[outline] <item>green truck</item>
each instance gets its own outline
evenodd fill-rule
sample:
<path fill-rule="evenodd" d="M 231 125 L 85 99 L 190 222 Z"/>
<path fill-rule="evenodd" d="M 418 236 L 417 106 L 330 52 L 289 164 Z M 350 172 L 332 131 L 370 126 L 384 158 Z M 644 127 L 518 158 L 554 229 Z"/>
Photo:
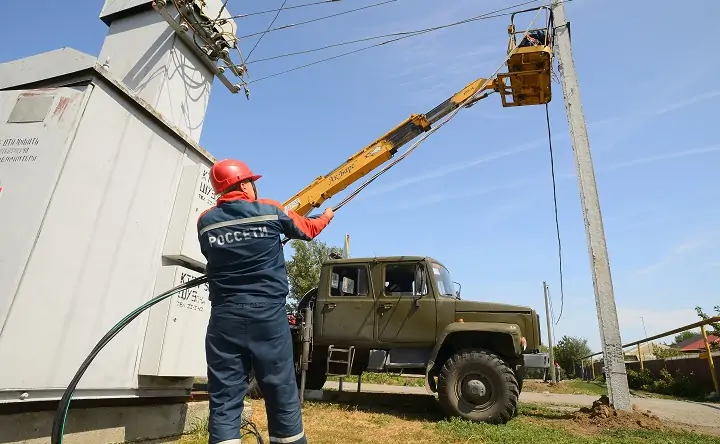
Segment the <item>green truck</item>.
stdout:
<path fill-rule="evenodd" d="M 483 422 L 504 423 L 515 415 L 526 367 L 546 367 L 548 354 L 539 352 L 541 341 L 539 316 L 531 307 L 462 300 L 447 268 L 434 258 L 417 256 L 385 257 L 333 259 L 323 262 L 318 286 L 300 299 L 296 313 L 289 316 L 294 342 L 298 384 L 302 398 L 304 390 L 321 390 L 329 375 L 348 376 L 371 372 L 396 372 L 424 375 L 426 391 L 437 394 L 442 408 L 449 415 Z M 263 396 L 251 375 L 250 395 L 255 398 Z"/>

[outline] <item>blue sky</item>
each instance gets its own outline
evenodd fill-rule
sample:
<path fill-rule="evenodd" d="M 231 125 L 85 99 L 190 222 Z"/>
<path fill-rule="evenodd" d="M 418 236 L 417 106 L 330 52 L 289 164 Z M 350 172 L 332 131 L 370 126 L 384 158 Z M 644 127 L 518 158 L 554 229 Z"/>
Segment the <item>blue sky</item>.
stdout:
<path fill-rule="evenodd" d="M 692 16 L 679 15 L 676 3 L 640 1 L 618 3 L 605 0 L 575 0 L 565 6 L 572 28 L 574 54 L 597 176 L 623 340 L 627 342 L 643 337 L 642 316 L 649 335 L 697 320 L 693 307 L 700 305 L 709 311 L 720 302 L 720 175 L 720 138 L 711 124 L 720 103 L 717 69 L 715 26 L 720 4 L 710 0 L 692 1 Z M 430 255 L 442 261 L 463 286 L 463 298 L 531 305 L 543 313 L 542 280 L 550 284 L 556 318 L 561 306 L 549 157 L 543 107 L 503 108 L 497 94 L 464 111 L 339 213 L 320 239 L 340 247 L 345 233 L 350 233 L 352 256 L 409 254 Z M 473 79 L 490 75 L 505 58 L 507 17 L 476 22 L 405 40 L 253 84 L 250 102 L 215 83 L 200 143 L 217 157 L 240 157 L 264 176 L 258 187 L 262 195 L 283 201 L 412 114 L 427 112 Z M 383 6 L 265 35 L 252 57 L 258 59 L 347 40 L 452 22 L 519 2 L 515 0 L 461 1 L 400 0 Z M 563 314 L 554 334 L 585 336 L 595 351 L 600 345 L 588 253 L 560 84 L 555 83 L 550 112 L 557 171 L 560 224 L 564 254 L 565 294 Z M 51 11 L 52 0 L 5 4 L 6 21 L 0 33 L 5 41 L 0 60 L 7 61 L 66 46 L 97 55 L 108 28 L 98 19 L 102 0 L 78 0 Z M 375 0 L 345 0 L 337 3 L 281 12 L 276 27 L 369 4 Z M 355 48 L 342 48 L 249 65 L 253 79 Z M 228 7 L 233 15 L 278 7 L 282 1 L 230 0 Z M 238 20 L 240 35 L 264 30 L 273 14 Z M 240 44 L 246 53 L 256 41 L 251 37 Z M 287 6 L 306 1 L 289 0 Z"/>

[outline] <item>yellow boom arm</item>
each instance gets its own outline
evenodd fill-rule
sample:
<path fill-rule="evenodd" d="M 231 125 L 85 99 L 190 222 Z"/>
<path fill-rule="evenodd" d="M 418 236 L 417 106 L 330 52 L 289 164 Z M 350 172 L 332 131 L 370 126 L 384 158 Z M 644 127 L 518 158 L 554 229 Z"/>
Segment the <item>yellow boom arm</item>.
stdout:
<path fill-rule="evenodd" d="M 489 90 L 499 91 L 500 86 L 495 79 L 488 81 L 483 77 L 472 82 L 460 91 L 436 107 L 426 114 L 414 114 L 393 129 L 358 152 L 328 174 L 317 178 L 308 186 L 284 203 L 285 207 L 301 215 L 307 215 L 313 208 L 317 208 L 326 200 L 337 194 L 393 157 L 398 149 L 415 138 L 422 133 L 430 130 L 432 125 L 456 109 L 464 102 L 478 92 Z"/>

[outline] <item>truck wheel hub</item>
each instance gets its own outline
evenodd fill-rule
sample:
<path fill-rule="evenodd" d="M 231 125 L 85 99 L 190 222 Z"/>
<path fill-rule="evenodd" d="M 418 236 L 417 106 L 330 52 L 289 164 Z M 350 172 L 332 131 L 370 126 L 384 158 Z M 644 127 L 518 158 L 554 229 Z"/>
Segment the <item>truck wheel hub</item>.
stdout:
<path fill-rule="evenodd" d="M 463 380 L 461 384 L 461 389 L 462 397 L 466 399 L 469 402 L 476 405 L 482 405 L 488 402 L 490 398 L 490 391 L 483 377 L 479 375 L 468 375 Z"/>

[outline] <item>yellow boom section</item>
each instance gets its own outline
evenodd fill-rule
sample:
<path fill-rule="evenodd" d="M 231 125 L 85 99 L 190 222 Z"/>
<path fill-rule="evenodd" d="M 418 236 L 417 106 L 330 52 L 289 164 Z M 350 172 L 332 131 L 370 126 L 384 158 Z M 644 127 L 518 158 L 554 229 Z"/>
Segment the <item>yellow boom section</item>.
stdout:
<path fill-rule="evenodd" d="M 426 114 L 414 114 L 384 135 L 359 151 L 327 175 L 318 177 L 308 186 L 284 203 L 285 207 L 302 215 L 307 215 L 312 209 L 320 206 L 323 202 L 337 194 L 393 157 L 399 148 L 430 129 L 432 125 L 457 108 L 470 97 L 479 92 L 486 90 L 499 90 L 498 83 L 495 79 L 490 81 L 480 78 L 470 83 L 461 90 Z"/>

